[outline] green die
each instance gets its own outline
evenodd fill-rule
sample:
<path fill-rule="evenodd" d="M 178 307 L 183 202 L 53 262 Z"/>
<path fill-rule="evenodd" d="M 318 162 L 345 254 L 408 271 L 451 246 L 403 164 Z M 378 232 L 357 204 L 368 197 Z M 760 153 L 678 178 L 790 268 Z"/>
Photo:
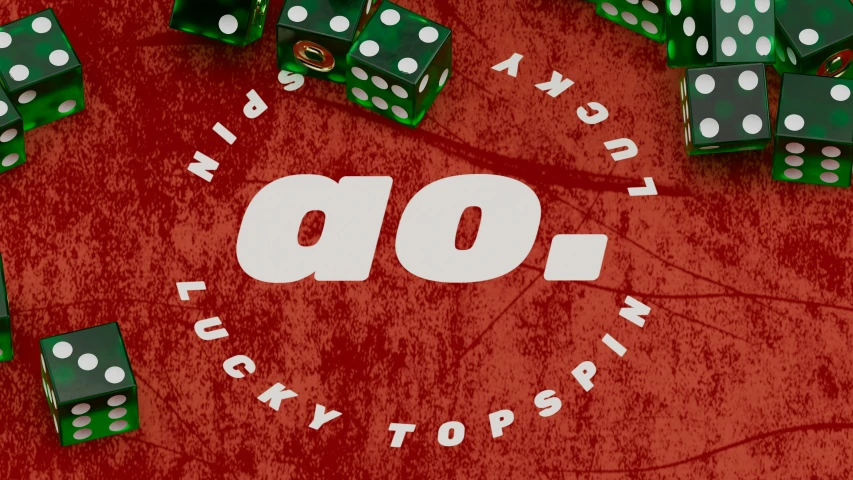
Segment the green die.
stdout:
<path fill-rule="evenodd" d="M 794 74 L 783 75 L 778 114 L 772 175 L 774 179 L 811 184 L 849 187 L 853 162 L 853 84 L 853 80 Z"/>
<path fill-rule="evenodd" d="M 595 0 L 597 14 L 614 22 L 660 43 L 664 42 L 666 38 L 665 31 L 665 17 L 663 12 L 664 0 Z"/>
<path fill-rule="evenodd" d="M 347 95 L 350 100 L 405 125 L 413 127 L 418 125 L 450 77 L 452 64 L 452 43 L 451 30 L 390 2 L 383 2 L 377 13 L 368 23 L 348 54 Z"/>
<path fill-rule="evenodd" d="M 762 149 L 770 142 L 771 134 L 764 64 L 749 64 L 687 69 L 681 84 L 682 107 L 687 152 L 691 155 Z"/>
<path fill-rule="evenodd" d="M 138 429 L 139 425 L 136 385 L 117 322 L 103 325 L 40 340 L 42 379 L 54 425 L 63 446 L 105 437 Z"/>
<path fill-rule="evenodd" d="M 372 0 L 288 0 L 282 10 L 278 24 L 277 37 L 278 64 L 280 69 L 341 83 L 345 82 L 347 66 L 346 56 L 358 35 L 377 9 L 379 3 Z"/>
<path fill-rule="evenodd" d="M 688 67 L 753 63 L 773 64 L 776 60 L 775 51 L 775 35 L 774 4 L 772 0 L 667 0 L 667 10 L 666 29 L 668 37 L 667 46 L 667 62 L 670 67 Z"/>
<path fill-rule="evenodd" d="M 0 173 L 23 164 L 26 160 L 23 130 L 23 121 L 20 115 L 4 92 L 0 89 Z"/>
<path fill-rule="evenodd" d="M 35 128 L 78 112 L 84 109 L 84 92 L 82 67 L 67 38 L 52 10 L 49 9 L 0 27 L 0 83 L 13 101 L 23 119 L 24 130 Z"/>
<path fill-rule="evenodd" d="M 0 362 L 10 361 L 14 357 L 12 346 L 10 316 L 5 283 L 5 278 L 3 270 L 2 258 L 0 258 Z"/>
<path fill-rule="evenodd" d="M 776 19 L 778 34 L 777 60 L 775 67 L 780 74 L 788 72 L 837 77 L 853 78 L 853 3 L 849 0 L 822 0 L 800 1 L 776 0 Z"/>
<path fill-rule="evenodd" d="M 259 39 L 262 34 L 268 4 L 268 0 L 175 0 L 169 26 L 174 29 L 215 39 L 233 45 L 244 46 Z"/>

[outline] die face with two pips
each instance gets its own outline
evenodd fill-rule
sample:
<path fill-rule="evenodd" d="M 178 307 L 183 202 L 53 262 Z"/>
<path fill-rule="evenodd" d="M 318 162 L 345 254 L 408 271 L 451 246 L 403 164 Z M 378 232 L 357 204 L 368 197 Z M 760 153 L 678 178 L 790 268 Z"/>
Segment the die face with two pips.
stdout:
<path fill-rule="evenodd" d="M 853 78 L 853 3 L 849 0 L 776 0 L 776 20 L 779 34 L 778 40 L 776 69 L 780 74 L 790 72 L 836 77 Z"/>
<path fill-rule="evenodd" d="M 687 67 L 755 63 L 773 64 L 776 60 L 775 51 L 775 36 L 774 2 L 770 0 L 668 0 L 666 28 L 667 36 L 667 64 L 671 67 Z"/>
<path fill-rule="evenodd" d="M 0 362 L 5 362 L 13 359 L 13 354 L 11 332 L 11 327 L 10 314 L 7 296 L 5 277 L 3 267 L 2 258 L 0 258 Z"/>
<path fill-rule="evenodd" d="M 23 120 L 11 100 L 1 88 L 0 90 L 0 173 L 4 172 L 21 165 L 25 162 L 26 157 L 25 152 Z"/>
<path fill-rule="evenodd" d="M 688 69 L 681 84 L 682 110 L 685 126 L 685 138 L 690 155 L 764 149 L 769 142 L 771 135 L 764 64 L 749 64 Z"/>
<path fill-rule="evenodd" d="M 821 185 L 849 187 L 853 162 L 853 80 L 786 73 L 783 77 L 777 121 L 773 169 L 773 178 L 778 180 Z"/>
<path fill-rule="evenodd" d="M 350 100 L 405 125 L 413 127 L 417 126 L 437 96 L 446 85 L 451 75 L 452 63 L 452 45 L 451 30 L 390 2 L 385 1 L 380 7 L 376 14 L 367 24 L 348 54 L 347 95 Z"/>
<path fill-rule="evenodd" d="M 288 0 L 283 9 L 277 26 L 277 46 L 279 67 L 284 70 L 340 83 L 346 82 L 347 55 L 355 40 L 367 22 L 373 15 L 381 2 L 372 0 Z"/>
<path fill-rule="evenodd" d="M 261 38 L 269 0 L 220 0 L 216 1 L 200 0 L 176 0 L 174 4 L 169 26 L 174 29 L 215 39 L 233 45 L 244 46 Z"/>
<path fill-rule="evenodd" d="M 0 27 L 0 82 L 22 118 L 24 130 L 29 130 L 73 114 L 85 109 L 82 67 L 58 21 L 52 10 L 49 9 Z"/>
<path fill-rule="evenodd" d="M 134 430 L 139 427 L 136 385 L 117 322 L 103 325 L 40 340 L 43 385 L 55 427 L 62 445 L 70 445 Z"/>

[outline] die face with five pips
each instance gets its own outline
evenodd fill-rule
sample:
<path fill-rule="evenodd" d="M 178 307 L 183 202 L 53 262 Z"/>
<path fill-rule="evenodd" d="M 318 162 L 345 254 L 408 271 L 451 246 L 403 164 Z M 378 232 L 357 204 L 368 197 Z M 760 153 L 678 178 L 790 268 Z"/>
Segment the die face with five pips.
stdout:
<path fill-rule="evenodd" d="M 70 445 L 134 430 L 139 427 L 136 385 L 117 322 L 43 339 L 40 343 L 43 385 L 55 427 L 62 445 Z"/>
<path fill-rule="evenodd" d="M 0 27 L 0 83 L 22 118 L 24 130 L 29 130 L 84 110 L 84 92 L 82 67 L 58 21 L 52 10 L 48 9 Z"/>

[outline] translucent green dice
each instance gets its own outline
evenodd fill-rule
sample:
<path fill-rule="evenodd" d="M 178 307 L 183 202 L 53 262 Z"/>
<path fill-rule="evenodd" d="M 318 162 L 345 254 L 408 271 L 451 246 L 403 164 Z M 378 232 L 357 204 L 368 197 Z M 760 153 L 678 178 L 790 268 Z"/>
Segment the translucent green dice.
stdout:
<path fill-rule="evenodd" d="M 7 296 L 5 278 L 3 267 L 2 258 L 0 258 L 0 362 L 5 362 L 13 359 L 13 353 L 11 333 L 11 327 L 10 314 Z"/>
<path fill-rule="evenodd" d="M 687 67 L 755 63 L 773 64 L 775 60 L 775 35 L 774 2 L 770 0 L 667 0 L 666 21 L 668 66 L 673 67 Z"/>
<path fill-rule="evenodd" d="M 666 40 L 665 29 L 664 0 L 596 0 L 596 11 L 599 15 L 653 40 L 662 44 Z"/>
<path fill-rule="evenodd" d="M 346 75 L 347 95 L 350 100 L 405 125 L 413 127 L 418 125 L 451 76 L 452 61 L 451 30 L 390 2 L 381 3 L 378 12 L 367 24 L 347 56 L 348 69 Z"/>
<path fill-rule="evenodd" d="M 20 115 L 6 94 L 0 88 L 0 173 L 4 172 L 8 170 L 23 164 L 26 158 L 23 130 L 23 121 Z"/>
<path fill-rule="evenodd" d="M 777 122 L 773 169 L 773 178 L 777 180 L 822 185 L 849 187 L 851 180 L 851 167 L 853 158 L 853 80 L 787 73 L 783 76 Z"/>
<path fill-rule="evenodd" d="M 849 0 L 776 0 L 776 18 L 779 41 L 775 68 L 781 73 L 789 72 L 838 77 L 853 78 L 853 3 Z"/>
<path fill-rule="evenodd" d="M 84 110 L 84 92 L 82 67 L 52 10 L 49 9 L 0 27 L 0 82 L 22 117 L 24 130 L 29 130 Z"/>
<path fill-rule="evenodd" d="M 688 153 L 692 155 L 762 149 L 766 147 L 771 138 L 765 71 L 764 64 L 750 64 L 687 69 L 681 84 L 682 107 L 684 120 L 684 135 Z"/>
<path fill-rule="evenodd" d="M 200 35 L 234 45 L 244 46 L 259 39 L 262 34 L 268 4 L 268 0 L 175 0 L 170 21 L 171 28 L 189 33 Z"/>
<path fill-rule="evenodd" d="M 62 445 L 70 445 L 139 429 L 137 389 L 117 322 L 103 325 L 43 339 L 40 343 L 41 351 L 41 371 L 43 384 L 54 426 Z"/>
<path fill-rule="evenodd" d="M 277 46 L 279 67 L 284 70 L 341 83 L 345 82 L 347 66 L 346 56 L 363 27 L 376 11 L 378 3 L 370 0 L 288 0 L 282 10 L 277 29 Z"/>

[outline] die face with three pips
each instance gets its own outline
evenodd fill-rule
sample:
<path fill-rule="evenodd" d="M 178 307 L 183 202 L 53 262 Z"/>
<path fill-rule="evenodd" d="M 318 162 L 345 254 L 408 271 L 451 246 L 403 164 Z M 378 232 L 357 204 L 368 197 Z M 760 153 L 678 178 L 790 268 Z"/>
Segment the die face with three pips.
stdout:
<path fill-rule="evenodd" d="M 29 130 L 81 111 L 85 108 L 82 67 L 53 11 L 48 9 L 0 27 L 0 83 L 23 120 L 23 130 Z"/>
<path fill-rule="evenodd" d="M 26 160 L 24 137 L 23 120 L 10 98 L 4 92 L 0 87 L 0 173 L 4 172 L 23 164 Z"/>
<path fill-rule="evenodd" d="M 137 388 L 117 322 L 43 339 L 40 343 L 42 380 L 54 425 L 62 445 L 70 445 L 134 430 L 139 427 Z"/>
<path fill-rule="evenodd" d="M 277 28 L 277 45 L 279 68 L 321 79 L 342 83 L 346 81 L 347 54 L 364 26 L 376 11 L 381 2 L 372 0 L 287 0 L 281 14 Z"/>
<path fill-rule="evenodd" d="M 413 127 L 417 126 L 437 96 L 447 84 L 452 72 L 452 44 L 451 31 L 443 26 L 390 2 L 385 1 L 367 24 L 348 54 L 347 95 L 350 100 L 402 124 Z"/>
<path fill-rule="evenodd" d="M 215 39 L 233 45 L 244 46 L 261 38 L 269 0 L 220 0 L 216 1 L 202 0 L 176 0 L 174 4 L 169 26 L 174 29 Z"/>

